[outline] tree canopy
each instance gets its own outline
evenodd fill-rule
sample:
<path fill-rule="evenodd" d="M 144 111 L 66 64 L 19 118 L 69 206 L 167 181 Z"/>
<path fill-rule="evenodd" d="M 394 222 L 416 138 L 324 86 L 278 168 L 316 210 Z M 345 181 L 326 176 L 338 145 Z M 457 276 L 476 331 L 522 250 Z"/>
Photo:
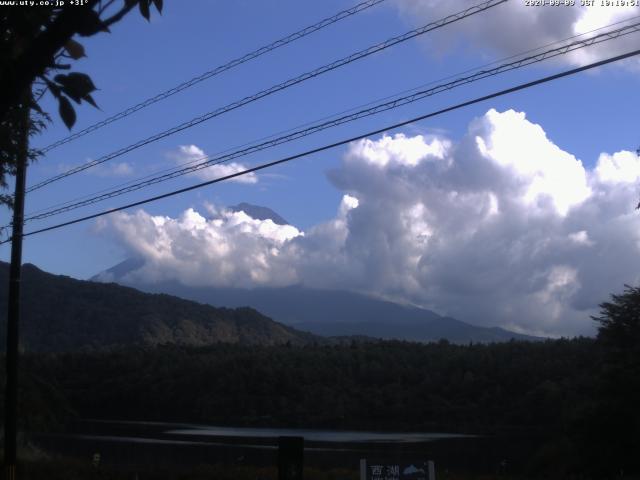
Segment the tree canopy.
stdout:
<path fill-rule="evenodd" d="M 610 302 L 605 302 L 600 305 L 601 310 L 600 315 L 592 318 L 600 323 L 598 335 L 599 340 L 608 347 L 618 350 L 635 349 L 640 348 L 640 287 L 633 287 L 625 284 L 625 290 L 623 294 L 612 294 Z"/>
<path fill-rule="evenodd" d="M 109 32 L 109 28 L 136 7 L 148 21 L 152 4 L 161 13 L 164 0 L 85 0 L 81 6 L 73 2 L 59 2 L 61 6 L 6 6 L 0 9 L 0 133 L 0 188 L 7 188 L 6 175 L 15 173 L 17 139 L 23 126 L 18 119 L 21 108 L 29 108 L 35 117 L 30 128 L 31 134 L 45 127 L 51 117 L 38 105 L 41 98 L 48 92 L 56 98 L 60 117 L 69 129 L 76 123 L 76 113 L 73 104 L 88 103 L 97 106 L 91 94 L 97 89 L 89 75 L 73 71 L 71 62 L 85 56 L 85 48 L 75 37 L 90 37 L 101 32 Z M 11 205 L 11 195 L 0 195 L 0 203 Z M 36 159 L 38 152 L 30 151 L 29 160 Z"/>
<path fill-rule="evenodd" d="M 599 458 L 601 466 L 607 465 L 615 468 L 620 472 L 640 472 L 640 458 L 637 454 L 638 440 L 640 433 L 640 413 L 638 409 L 640 402 L 640 288 L 626 285 L 623 294 L 613 294 L 610 301 L 602 303 L 600 314 L 591 318 L 600 323 L 597 340 L 600 350 L 600 358 L 598 368 L 594 373 L 597 380 L 594 398 L 594 405 L 588 425 L 586 438 L 591 440 L 585 449 L 591 452 L 594 458 Z"/>

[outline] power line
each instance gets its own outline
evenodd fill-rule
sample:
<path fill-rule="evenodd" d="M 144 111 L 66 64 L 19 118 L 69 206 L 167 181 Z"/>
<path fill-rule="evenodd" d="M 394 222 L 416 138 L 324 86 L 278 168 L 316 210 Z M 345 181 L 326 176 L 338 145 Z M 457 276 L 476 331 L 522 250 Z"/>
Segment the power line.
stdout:
<path fill-rule="evenodd" d="M 197 164 L 178 169 L 172 169 L 167 173 L 131 184 L 69 204 L 25 217 L 25 222 L 39 220 L 90 205 L 194 172 L 234 159 L 299 139 L 324 130 L 412 103 L 423 99 L 476 81 L 530 65 L 583 48 L 615 39 L 619 37 L 640 31 L 640 22 L 582 40 L 577 41 L 486 70 L 482 70 L 474 74 L 443 84 L 364 109 L 357 112 L 304 128 L 282 136 L 223 155 L 215 157 L 204 156 L 191 162 Z"/>
<path fill-rule="evenodd" d="M 145 199 L 90 215 L 29 232 L 22 235 L 24 237 L 46 232 L 85 221 L 180 194 L 261 170 L 334 148 L 416 122 L 430 118 L 491 99 L 526 89 L 581 72 L 635 56 L 640 55 L 640 49 L 620 55 L 538 79 L 467 101 L 433 112 L 362 134 L 300 153 L 256 166 L 239 172 Z M 0 245 L 11 241 L 10 238 L 1 242 Z"/>
<path fill-rule="evenodd" d="M 435 85 L 446 80 L 454 79 L 458 76 L 473 72 L 477 72 L 481 70 L 534 52 L 578 38 L 618 25 L 639 19 L 640 15 L 631 17 L 578 34 L 509 56 L 475 67 L 443 77 L 397 93 L 373 100 L 368 102 L 303 124 L 227 148 L 214 154 L 218 156 L 246 146 L 251 146 L 268 139 L 273 139 L 277 137 L 317 123 L 336 118 L 343 115 L 407 93 L 416 92 L 428 86 Z M 131 180 L 88 194 L 33 211 L 28 214 L 28 218 L 32 218 L 37 214 L 50 211 L 52 209 L 77 203 L 83 200 L 92 198 L 104 193 L 113 191 L 147 179 L 153 178 L 161 174 L 176 172 L 189 165 L 204 161 L 209 161 L 212 157 L 208 155 L 204 155 L 170 168 L 163 169 L 136 179 Z M 624 32 L 617 36 L 621 36 L 631 32 Z M 609 34 L 613 34 L 618 31 L 610 31 Z"/>
<path fill-rule="evenodd" d="M 41 149 L 40 152 L 45 153 L 126 117 L 149 106 L 172 96 L 199 83 L 261 56 L 293 42 L 376 5 L 387 0 L 367 0 L 351 8 L 341 11 L 334 15 L 273 42 L 197 76 L 172 88 L 160 93 L 107 118 L 59 140 Z"/>
<path fill-rule="evenodd" d="M 40 182 L 28 188 L 26 192 L 31 192 L 49 184 L 108 161 L 151 143 L 199 124 L 290 87 L 366 57 L 413 38 L 497 6 L 510 0 L 488 0 L 464 10 L 387 40 L 338 60 L 283 82 L 207 113 L 169 129 L 142 140 L 92 161 L 75 167 L 65 172 Z"/>

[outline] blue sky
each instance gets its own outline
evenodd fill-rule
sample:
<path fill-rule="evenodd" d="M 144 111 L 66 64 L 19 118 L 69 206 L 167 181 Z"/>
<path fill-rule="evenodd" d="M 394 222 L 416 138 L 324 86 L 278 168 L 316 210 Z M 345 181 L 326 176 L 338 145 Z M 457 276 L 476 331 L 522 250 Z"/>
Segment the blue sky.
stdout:
<path fill-rule="evenodd" d="M 208 155 L 533 48 L 640 13 L 637 9 L 602 9 L 590 11 L 577 7 L 545 7 L 545 11 L 524 7 L 518 0 L 506 4 L 392 48 L 142 148 L 98 167 L 34 192 L 27 197 L 27 213 L 176 165 L 181 146 L 196 146 Z M 136 12 L 112 28 L 112 33 L 81 40 L 89 57 L 73 64 L 75 70 L 89 73 L 100 90 L 93 95 L 102 109 L 80 106 L 75 131 L 238 56 L 355 4 L 347 1 L 298 2 L 289 0 L 228 2 L 197 0 L 186 2 L 167 1 L 162 17 L 155 14 L 149 24 Z M 473 4 L 467 1 L 445 2 L 389 0 L 376 7 L 207 81 L 125 119 L 54 150 L 28 170 L 29 185 L 284 80 Z M 492 123 L 486 112 L 526 112 L 526 121 L 541 126 L 549 141 L 581 162 L 586 170 L 594 170 L 601 154 L 635 150 L 640 142 L 637 126 L 639 65 L 632 61 L 622 65 L 613 65 L 453 112 L 387 134 L 422 135 L 426 144 L 435 138 L 462 146 L 477 118 Z M 177 219 L 190 207 L 204 215 L 208 208 L 248 202 L 271 207 L 302 232 L 339 219 L 344 195 L 356 196 L 359 187 L 348 178 L 346 158 L 355 147 L 345 146 L 260 173 L 257 182 L 220 184 L 144 206 L 145 215 Z M 636 33 L 622 41 L 610 42 L 592 54 L 543 64 L 482 81 L 413 104 L 238 160 L 246 166 L 278 158 L 400 121 L 605 56 L 630 50 L 638 43 Z M 116 219 L 101 224 L 91 221 L 25 239 L 24 260 L 55 273 L 87 278 L 138 251 L 126 236 L 143 235 L 118 228 Z M 432 288 L 402 280 L 392 284 L 354 280 L 353 286 L 330 278 L 321 287 L 339 285 L 427 306 L 473 320 L 473 313 L 448 306 L 460 301 L 442 276 Z M 187 176 L 25 227 L 26 231 L 199 182 L 201 178 Z M 576 258 L 576 265 L 557 260 L 542 267 L 548 286 L 583 267 Z M 499 323 L 525 331 L 563 333 L 589 330 L 572 324 L 566 328 L 533 321 L 511 325 L 505 319 Z M 31 143 L 42 147 L 68 134 L 55 112 L 53 125 Z M 607 271 L 609 291 L 633 281 L 628 272 Z M 526 137 L 513 137 L 516 152 L 531 149 Z M 563 292 L 565 301 L 578 302 L 575 292 Z M 374 249 L 373 244 L 363 237 L 359 250 Z M 47 98 L 44 105 L 54 113 L 57 107 Z M 0 257 L 8 260 L 9 248 L 4 244 Z M 635 265 L 637 251 L 624 252 Z M 588 267 L 592 279 L 597 278 L 597 267 Z M 603 300 L 600 289 L 590 305 Z M 586 277 L 578 285 L 586 296 Z M 2 222 L 7 223 L 8 211 L 2 211 Z M 539 287 L 539 298 L 544 298 L 544 287 Z M 507 116 L 491 125 L 503 125 Z M 505 306 L 507 314 L 518 306 Z M 630 192 L 636 186 L 624 184 Z"/>

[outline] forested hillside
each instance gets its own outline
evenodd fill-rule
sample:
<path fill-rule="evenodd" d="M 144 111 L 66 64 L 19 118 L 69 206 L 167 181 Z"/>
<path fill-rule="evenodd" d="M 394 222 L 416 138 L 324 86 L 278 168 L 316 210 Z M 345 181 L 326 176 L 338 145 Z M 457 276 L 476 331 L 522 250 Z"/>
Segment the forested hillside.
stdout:
<path fill-rule="evenodd" d="M 148 283 L 139 280 L 135 281 L 128 276 L 144 264 L 143 260 L 129 259 L 92 278 L 97 281 L 115 282 L 151 293 L 164 293 L 206 304 L 231 308 L 250 306 L 279 322 L 297 329 L 325 336 L 342 336 L 363 335 L 390 340 L 401 340 L 425 342 L 437 341 L 443 338 L 455 343 L 465 344 L 471 342 L 497 342 L 515 340 L 540 340 L 540 338 L 520 334 L 500 328 L 474 325 L 449 317 L 443 317 L 430 310 L 407 305 L 403 305 L 359 293 L 341 290 L 314 289 L 300 285 L 274 288 L 239 288 L 184 285 L 177 281 L 169 281 Z"/>
<path fill-rule="evenodd" d="M 219 342 L 268 345 L 285 343 L 300 344 L 320 340 L 313 335 L 298 331 L 273 321 L 251 308 L 218 308 L 162 294 L 150 294 L 117 285 L 82 281 L 68 277 L 49 274 L 28 263 L 23 268 L 22 295 L 22 312 L 20 339 L 23 350 L 41 352 L 82 351 L 103 350 L 121 346 L 146 346 L 166 344 L 201 346 Z M 0 261 L 0 349 L 5 347 L 8 264 Z"/>

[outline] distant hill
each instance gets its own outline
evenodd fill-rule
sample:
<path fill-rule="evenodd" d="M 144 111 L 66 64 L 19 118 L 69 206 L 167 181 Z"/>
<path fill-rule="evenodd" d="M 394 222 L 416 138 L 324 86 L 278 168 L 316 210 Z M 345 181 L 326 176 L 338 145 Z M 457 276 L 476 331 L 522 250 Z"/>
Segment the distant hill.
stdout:
<path fill-rule="evenodd" d="M 252 289 L 185 286 L 177 282 L 149 283 L 127 282 L 126 274 L 142 266 L 143 260 L 127 260 L 94 277 L 95 280 L 113 281 L 129 285 L 144 291 L 156 293 L 166 293 L 202 303 L 231 308 L 249 306 L 280 322 L 298 329 L 325 336 L 365 336 L 373 338 L 393 339 L 426 342 L 444 339 L 455 343 L 507 341 L 511 339 L 526 340 L 538 340 L 538 338 L 519 334 L 500 328 L 489 328 L 476 326 L 448 317 L 444 317 L 425 309 L 395 303 L 348 291 L 320 290 L 297 286 L 278 288 L 260 288 Z"/>
<path fill-rule="evenodd" d="M 149 294 L 124 286 L 77 280 L 69 277 L 49 274 L 30 264 L 23 266 L 22 299 L 22 318 L 20 328 L 21 347 L 29 351 L 86 351 L 132 345 L 147 346 L 166 344 L 197 346 L 208 345 L 219 342 L 252 345 L 269 345 L 289 343 L 296 345 L 323 340 L 311 334 L 297 331 L 290 327 L 277 323 L 251 308 L 216 308 L 164 294 Z M 6 332 L 7 290 L 9 265 L 0 261 L 0 348 L 4 348 Z"/>

